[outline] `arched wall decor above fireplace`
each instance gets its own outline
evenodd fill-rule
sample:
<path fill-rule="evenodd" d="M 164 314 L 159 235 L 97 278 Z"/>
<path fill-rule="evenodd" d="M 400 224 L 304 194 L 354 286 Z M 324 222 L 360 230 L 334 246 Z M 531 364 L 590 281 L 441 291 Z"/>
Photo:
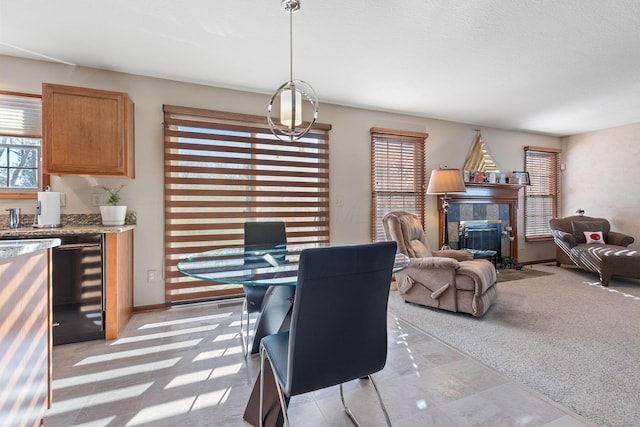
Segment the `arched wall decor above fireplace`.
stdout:
<path fill-rule="evenodd" d="M 500 169 L 491 155 L 482 137 L 480 129 L 476 129 L 477 133 L 464 164 L 463 170 L 471 172 L 482 172 L 486 174 L 490 172 L 500 173 Z"/>

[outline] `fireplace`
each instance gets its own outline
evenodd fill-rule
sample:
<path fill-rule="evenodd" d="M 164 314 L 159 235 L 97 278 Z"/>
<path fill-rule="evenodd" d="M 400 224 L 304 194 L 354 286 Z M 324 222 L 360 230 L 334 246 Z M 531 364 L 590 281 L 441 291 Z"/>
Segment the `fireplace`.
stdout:
<path fill-rule="evenodd" d="M 484 251 L 489 250 L 497 252 L 497 259 L 502 261 L 502 222 L 499 220 L 490 220 L 487 219 L 483 220 L 460 221 L 459 230 L 459 245 L 460 249 L 478 249 Z"/>
<path fill-rule="evenodd" d="M 448 195 L 449 201 L 448 224 L 449 236 L 456 236 L 449 241 L 452 248 L 461 248 L 463 244 L 469 243 L 460 241 L 461 221 L 485 221 L 489 224 L 494 223 L 499 230 L 497 239 L 499 243 L 491 243 L 498 248 L 485 247 L 472 249 L 488 249 L 500 251 L 499 262 L 506 258 L 517 262 L 518 246 L 517 216 L 518 196 L 521 185 L 515 184 L 466 183 L 466 193 Z M 443 227 L 444 216 L 441 208 L 442 196 L 438 196 L 439 230 Z M 512 242 L 508 237 L 515 237 Z M 506 235 L 501 234 L 504 229 Z M 482 245 L 489 245 L 483 241 Z M 442 246 L 442 240 L 438 243 Z"/>

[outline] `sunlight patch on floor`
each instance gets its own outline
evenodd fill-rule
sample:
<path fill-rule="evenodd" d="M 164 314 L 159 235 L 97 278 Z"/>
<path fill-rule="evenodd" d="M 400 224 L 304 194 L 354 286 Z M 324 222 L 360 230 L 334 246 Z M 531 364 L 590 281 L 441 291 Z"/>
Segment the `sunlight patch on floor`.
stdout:
<path fill-rule="evenodd" d="M 239 336 L 239 331 L 238 333 L 234 333 L 222 334 L 216 336 L 212 341 L 213 342 L 220 342 L 233 340 L 237 340 Z"/>
<path fill-rule="evenodd" d="M 56 415 L 81 409 L 86 406 L 88 400 L 95 402 L 100 402 L 101 406 L 107 404 L 139 397 L 153 385 L 153 381 L 141 384 L 137 384 L 133 386 L 125 387 L 114 390 L 89 394 L 78 398 L 74 398 L 63 400 L 57 400 L 50 410 L 47 412 L 47 416 Z"/>
<path fill-rule="evenodd" d="M 241 369 L 245 366 L 244 363 L 238 363 L 236 364 L 232 364 L 220 367 L 214 368 L 209 379 L 221 378 L 227 376 L 235 375 L 239 373 Z"/>
<path fill-rule="evenodd" d="M 113 416 L 110 416 L 112 417 L 108 417 L 100 419 L 90 421 L 86 423 L 79 424 L 75 424 L 74 427 L 109 427 L 112 425 L 112 421 L 117 417 Z"/>
<path fill-rule="evenodd" d="M 218 358 L 225 356 L 233 355 L 242 353 L 242 345 L 238 346 L 230 347 L 214 350 L 202 352 L 197 355 L 193 360 L 194 362 Z"/>
<path fill-rule="evenodd" d="M 227 400 L 231 392 L 232 387 L 228 387 L 223 389 L 206 393 L 202 393 L 198 395 L 194 407 L 196 409 L 202 409 L 210 407 L 217 406 L 224 404 Z"/>
<path fill-rule="evenodd" d="M 206 369 L 198 371 L 176 376 L 163 388 L 165 389 L 169 389 L 183 386 L 191 384 L 195 384 L 203 381 L 208 379 L 212 375 L 213 369 Z"/>
<path fill-rule="evenodd" d="M 142 409 L 125 425 L 130 426 L 134 426 L 140 424 L 148 423 L 168 418 L 179 416 L 188 413 L 191 409 L 194 402 L 195 396 L 191 396 L 171 401 L 156 405 L 149 406 Z"/>
<path fill-rule="evenodd" d="M 230 327 L 235 327 L 240 328 L 241 323 L 240 320 L 235 321 L 231 322 L 229 324 Z M 255 323 L 254 321 L 253 323 Z"/>
<path fill-rule="evenodd" d="M 224 403 L 230 393 L 231 388 L 227 388 L 220 390 L 187 397 L 143 408 L 128 422 L 126 426 L 133 426 L 146 423 L 152 423 L 163 419 L 175 417 L 186 414 L 193 410 L 217 406 Z"/>
<path fill-rule="evenodd" d="M 182 329 L 168 331 L 151 334 L 132 337 L 121 338 L 117 340 L 113 344 L 117 345 L 126 344 L 145 341 L 157 339 L 161 339 L 166 338 L 189 334 L 197 334 L 203 332 L 211 331 L 217 329 L 221 324 L 214 324 L 212 325 L 208 325 L 197 327 Z"/>
<path fill-rule="evenodd" d="M 83 375 L 79 375 L 52 381 L 53 389 L 60 390 L 65 388 L 83 385 L 117 378 L 121 378 L 149 371 L 164 369 L 175 366 L 183 357 L 178 357 L 170 359 L 134 365 L 121 368 L 105 370 Z"/>
<path fill-rule="evenodd" d="M 181 342 L 161 345 L 141 348 L 132 350 L 117 352 L 101 355 L 87 357 L 73 366 L 78 366 L 99 363 L 105 363 L 116 359 L 120 359 L 158 353 L 158 352 L 178 350 L 190 347 L 196 347 L 203 339 L 202 338 Z"/>
<path fill-rule="evenodd" d="M 597 287 L 606 291 L 614 293 L 618 293 L 624 296 L 624 297 L 633 299 L 637 301 L 640 301 L 640 297 L 639 297 L 622 292 L 615 289 L 610 289 L 612 288 L 602 286 L 600 282 L 583 282 L 583 283 L 588 285 Z"/>
<path fill-rule="evenodd" d="M 415 363 L 415 358 L 412 353 L 413 353 L 411 348 L 407 340 L 409 334 L 403 332 L 403 328 L 398 317 L 394 317 L 395 325 L 398 332 L 396 344 L 400 346 L 404 346 L 406 349 L 408 357 L 411 362 L 411 366 L 415 371 L 415 375 L 418 377 L 422 376 L 420 375 L 419 366 Z M 418 402 L 418 408 L 420 405 Z"/>
<path fill-rule="evenodd" d="M 179 325 L 187 323 L 191 323 L 200 322 L 211 320 L 221 320 L 229 318 L 234 313 L 226 313 L 211 315 L 204 316 L 190 317 L 183 319 L 179 319 L 167 321 L 153 323 L 149 323 L 139 327 L 138 330 L 150 329 L 155 328 L 160 328 L 170 326 Z"/>

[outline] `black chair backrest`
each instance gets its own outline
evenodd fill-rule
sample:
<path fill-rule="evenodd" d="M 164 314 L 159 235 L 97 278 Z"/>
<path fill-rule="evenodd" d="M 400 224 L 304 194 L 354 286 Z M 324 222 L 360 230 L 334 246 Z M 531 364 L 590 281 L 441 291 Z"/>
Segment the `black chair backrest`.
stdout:
<path fill-rule="evenodd" d="M 263 221 L 259 222 L 244 222 L 244 244 L 245 248 L 259 249 L 267 251 L 278 246 L 286 245 L 287 242 L 285 222 L 281 221 Z M 283 254 L 280 258 L 284 258 Z"/>
<path fill-rule="evenodd" d="M 380 370 L 385 366 L 387 354 L 387 305 L 397 242 L 388 241 L 370 244 L 310 249 L 304 250 L 301 254 L 290 329 L 287 395 L 295 395 L 323 388 L 366 376 Z"/>

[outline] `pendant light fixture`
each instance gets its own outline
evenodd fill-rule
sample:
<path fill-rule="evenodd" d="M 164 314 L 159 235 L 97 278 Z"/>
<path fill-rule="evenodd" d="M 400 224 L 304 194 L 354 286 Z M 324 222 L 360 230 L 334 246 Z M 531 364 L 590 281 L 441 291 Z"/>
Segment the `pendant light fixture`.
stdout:
<path fill-rule="evenodd" d="M 290 58 L 290 70 L 289 80 L 278 88 L 269 101 L 267 118 L 272 133 L 279 139 L 285 141 L 295 141 L 301 139 L 310 131 L 318 116 L 318 101 L 314 89 L 307 82 L 300 80 L 293 80 L 293 13 L 299 10 L 301 6 L 300 0 L 282 0 L 281 4 L 285 11 L 289 13 L 290 44 L 289 48 Z M 306 122 L 303 118 L 303 111 L 307 117 Z M 279 114 L 279 120 L 273 118 Z"/>

